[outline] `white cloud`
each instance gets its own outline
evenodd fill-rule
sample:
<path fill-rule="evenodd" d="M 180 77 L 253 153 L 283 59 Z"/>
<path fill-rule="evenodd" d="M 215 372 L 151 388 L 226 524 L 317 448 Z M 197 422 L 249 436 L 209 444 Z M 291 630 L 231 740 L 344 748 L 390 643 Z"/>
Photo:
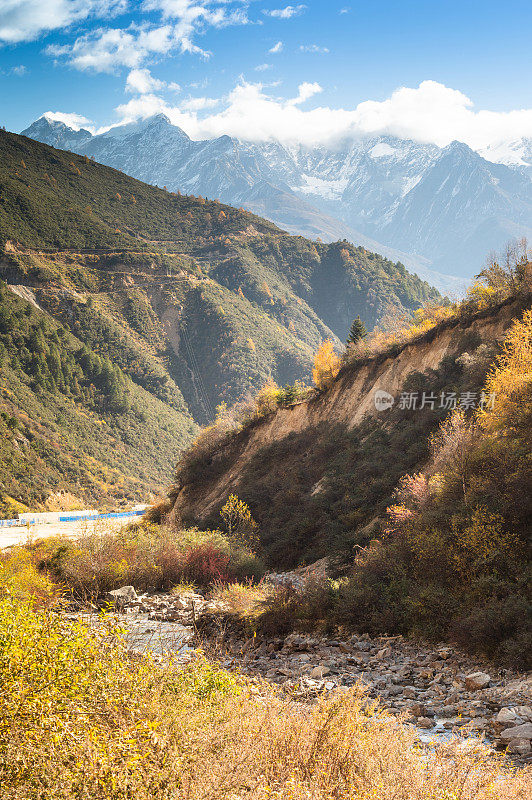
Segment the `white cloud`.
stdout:
<path fill-rule="evenodd" d="M 149 94 L 134 98 L 115 109 L 123 123 L 161 112 L 166 114 L 173 124 L 183 128 L 194 139 L 204 139 L 227 134 L 250 140 L 279 139 L 285 141 L 311 141 L 330 137 L 333 130 L 339 126 L 346 112 L 327 109 L 305 112 L 298 107 L 323 89 L 318 83 L 302 83 L 298 88 L 298 96 L 285 100 L 266 95 L 262 84 L 241 82 L 226 97 L 218 101 L 211 98 L 192 98 L 173 107 L 158 95 Z M 206 115 L 202 112 L 217 104 L 223 104 L 223 108 L 215 113 Z M 307 128 L 308 121 L 311 126 Z"/>
<path fill-rule="evenodd" d="M 148 69 L 144 68 L 145 69 L 135 69 L 130 72 L 127 77 L 125 91 L 127 92 L 144 94 L 162 89 L 167 85 L 164 82 L 153 77 Z"/>
<path fill-rule="evenodd" d="M 202 20 L 211 25 L 218 28 L 236 24 L 249 24 L 246 7 L 228 8 L 229 0 L 144 0 L 143 8 L 148 11 L 160 11 L 164 19 L 177 19 L 190 27 L 191 33 L 196 22 Z"/>
<path fill-rule="evenodd" d="M 332 108 L 326 105 L 305 109 L 303 104 L 323 91 L 318 83 L 304 82 L 299 85 L 297 95 L 289 99 L 272 96 L 273 85 L 242 82 L 223 98 L 189 97 L 175 106 L 154 92 L 144 93 L 117 107 L 116 111 L 121 124 L 162 112 L 193 139 L 206 139 L 226 134 L 250 141 L 278 140 L 286 144 L 340 144 L 345 138 L 378 135 L 390 135 L 445 146 L 456 139 L 496 160 L 511 157 L 519 164 L 519 151 L 511 145 L 521 137 L 532 137 L 532 109 L 497 112 L 474 108 L 472 101 L 461 92 L 434 81 L 424 81 L 416 88 L 401 87 L 383 101 L 364 101 L 352 109 Z M 89 121 L 79 115 L 47 112 L 68 125 L 89 127 Z"/>
<path fill-rule="evenodd" d="M 473 101 L 461 92 L 434 81 L 428 80 L 423 82 L 416 88 L 400 87 L 387 99 L 381 102 L 367 101 L 360 103 L 356 110 L 356 122 L 362 130 L 370 132 L 386 132 L 444 146 L 455 140 L 464 142 L 474 149 L 480 149 L 492 142 L 520 136 L 532 136 L 532 110 L 518 110 L 507 112 L 475 111 Z"/>
<path fill-rule="evenodd" d="M 281 52 L 283 49 L 283 43 L 282 41 L 278 41 L 277 43 L 270 48 L 268 52 L 272 54 L 276 54 Z"/>
<path fill-rule="evenodd" d="M 249 24 L 246 8 L 228 6 L 229 0 L 145 0 L 141 5 L 143 11 L 160 13 L 162 19 L 159 24 L 143 22 L 124 28 L 101 27 L 79 36 L 70 44 L 49 46 L 46 51 L 50 55 L 65 59 L 68 64 L 80 70 L 89 70 L 97 72 L 111 72 L 123 67 L 131 69 L 139 68 L 152 54 L 167 55 L 174 51 L 194 54 L 207 58 L 212 54 L 195 44 L 195 37 L 205 32 L 208 27 L 223 28 L 228 26 Z M 53 2 L 95 4 L 101 5 L 105 2 L 116 5 L 126 0 L 50 0 Z M 7 2 L 22 2 L 22 0 L 7 0 Z"/>
<path fill-rule="evenodd" d="M 220 104 L 220 100 L 216 98 L 200 97 L 192 97 L 185 100 L 180 104 L 179 108 L 184 111 L 199 111 L 215 107 Z"/>
<path fill-rule="evenodd" d="M 341 15 L 350 13 L 351 9 L 350 7 L 344 7 L 340 9 L 339 14 Z"/>
<path fill-rule="evenodd" d="M 188 35 L 183 35 L 178 26 L 166 25 L 153 28 L 138 28 L 134 26 L 124 29 L 101 28 L 79 37 L 71 44 L 62 46 L 54 45 L 49 46 L 46 51 L 50 56 L 65 57 L 70 65 L 82 71 L 112 72 L 121 67 L 138 68 L 149 57 L 154 54 L 167 55 L 175 49 L 184 52 L 196 53 L 208 58 L 209 54 L 193 44 Z"/>
<path fill-rule="evenodd" d="M 80 23 L 89 18 L 102 19 L 114 16 L 128 9 L 128 0 L 0 0 L 0 42 L 13 43 L 32 40 L 51 31 L 63 29 L 75 23 Z M 247 6 L 230 7 L 230 0 L 144 0 L 139 6 L 145 12 L 158 11 L 164 20 L 172 20 L 173 38 L 183 52 L 204 52 L 191 41 L 195 33 L 200 32 L 206 26 L 221 28 L 230 25 L 248 24 Z M 80 41 L 93 41 L 93 37 L 86 34 Z M 69 53 L 66 46 L 62 54 Z"/>
<path fill-rule="evenodd" d="M 259 72 L 263 72 L 267 70 L 272 68 L 272 65 L 267 63 L 262 63 L 264 64 L 257 65 L 254 69 Z"/>
<path fill-rule="evenodd" d="M 133 31 L 118 29 L 99 29 L 79 37 L 72 44 L 64 45 L 50 45 L 45 51 L 50 55 L 58 57 L 65 56 L 69 64 L 80 70 L 92 70 L 98 72 L 111 72 L 118 66 L 125 66 L 131 68 L 139 66 L 143 59 L 147 55 L 147 51 L 141 51 L 138 45 L 138 35 Z"/>
<path fill-rule="evenodd" d="M 193 43 L 194 34 L 201 34 L 209 26 L 218 29 L 234 25 L 245 25 L 250 24 L 246 7 L 228 8 L 230 0 L 144 0 L 143 8 L 148 11 L 158 11 L 162 14 L 163 19 L 176 20 L 174 24 L 174 36 L 181 52 L 195 53 L 207 57 L 211 55 Z"/>
<path fill-rule="evenodd" d="M 58 121 L 62 122 L 69 127 L 72 128 L 76 131 L 83 127 L 89 130 L 93 130 L 92 122 L 84 116 L 76 113 L 55 112 L 47 111 L 42 116 L 51 121 Z"/>
<path fill-rule="evenodd" d="M 19 77 L 21 77 L 28 73 L 28 69 L 25 65 L 21 64 L 16 66 L 15 66 L 9 71 L 13 74 Z"/>
<path fill-rule="evenodd" d="M 92 16 L 107 17 L 122 12 L 126 5 L 126 0 L 3 0 L 0 4 L 0 41 L 8 43 L 14 43 L 36 39 L 41 35 L 50 31 L 63 28 L 75 22 L 79 22 Z"/>
<path fill-rule="evenodd" d="M 262 13 L 273 18 L 284 19 L 289 19 L 293 17 L 301 14 L 308 7 L 304 4 L 300 4 L 296 6 L 289 5 L 284 8 L 270 10 L 264 9 Z"/>
<path fill-rule="evenodd" d="M 298 86 L 298 96 L 286 102 L 290 105 L 299 105 L 309 99 L 313 96 L 323 91 L 322 87 L 318 83 L 314 82 L 315 83 L 304 82 Z"/>
<path fill-rule="evenodd" d="M 119 105 L 116 110 L 123 123 L 131 122 L 131 121 L 148 117 L 158 113 L 167 113 L 168 106 L 162 97 L 152 94 L 146 94 L 131 99 L 127 103 Z M 102 127 L 101 131 L 105 130 Z"/>
<path fill-rule="evenodd" d="M 162 111 L 193 138 L 203 139 L 226 134 L 249 140 L 277 139 L 286 143 L 300 142 L 304 144 L 335 143 L 349 136 L 388 134 L 444 146 L 456 139 L 464 142 L 474 149 L 495 148 L 497 143 L 512 141 L 519 137 L 532 137 L 532 109 L 498 112 L 474 109 L 472 101 L 461 92 L 432 81 L 424 81 L 416 88 L 401 87 L 383 101 L 366 101 L 351 109 L 320 106 L 306 110 L 302 103 L 321 92 L 319 84 L 307 82 L 300 84 L 296 98 L 283 99 L 269 94 L 263 84 L 242 82 L 220 101 L 220 109 L 213 113 L 204 113 L 209 106 L 198 102 L 197 107 L 173 106 L 154 94 L 134 98 L 117 109 L 119 118 L 126 121 Z"/>
<path fill-rule="evenodd" d="M 300 52 L 315 53 L 322 54 L 326 54 L 330 52 L 328 48 L 326 47 L 319 46 L 315 44 L 309 45 L 300 45 L 299 50 Z"/>

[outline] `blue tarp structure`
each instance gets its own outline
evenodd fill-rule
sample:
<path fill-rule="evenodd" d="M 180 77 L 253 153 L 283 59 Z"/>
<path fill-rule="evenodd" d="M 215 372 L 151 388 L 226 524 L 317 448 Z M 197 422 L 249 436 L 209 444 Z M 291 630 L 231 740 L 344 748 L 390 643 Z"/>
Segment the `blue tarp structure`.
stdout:
<path fill-rule="evenodd" d="M 65 515 L 59 516 L 59 522 L 72 522 L 86 520 L 92 520 L 118 518 L 125 518 L 144 515 L 144 510 L 134 510 L 136 511 L 115 512 L 81 515 Z M 29 523 L 30 524 L 40 521 L 36 518 L 33 522 L 31 519 L 22 522 L 18 519 L 6 519 L 0 520 L 0 527 L 9 527 L 18 526 Z"/>

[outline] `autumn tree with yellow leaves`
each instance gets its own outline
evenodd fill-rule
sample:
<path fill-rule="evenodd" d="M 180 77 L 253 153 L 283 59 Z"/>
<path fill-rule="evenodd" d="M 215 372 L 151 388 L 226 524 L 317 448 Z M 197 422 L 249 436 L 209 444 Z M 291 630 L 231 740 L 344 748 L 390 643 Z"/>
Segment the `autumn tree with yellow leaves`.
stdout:
<path fill-rule="evenodd" d="M 486 397 L 495 399 L 492 404 L 488 403 L 478 412 L 479 422 L 485 431 L 506 433 L 510 430 L 525 430 L 532 434 L 532 308 L 524 312 L 522 319 L 514 322 L 507 335 L 502 353 L 487 379 L 485 391 Z"/>
<path fill-rule="evenodd" d="M 220 512 L 228 539 L 235 544 L 247 547 L 251 547 L 256 546 L 258 539 L 258 525 L 252 516 L 248 505 L 234 494 L 231 494 Z"/>
<path fill-rule="evenodd" d="M 328 386 L 338 373 L 340 366 L 340 358 L 334 351 L 334 347 L 331 340 L 325 340 L 321 345 L 315 356 L 312 377 L 315 384 L 318 389 L 323 389 Z"/>

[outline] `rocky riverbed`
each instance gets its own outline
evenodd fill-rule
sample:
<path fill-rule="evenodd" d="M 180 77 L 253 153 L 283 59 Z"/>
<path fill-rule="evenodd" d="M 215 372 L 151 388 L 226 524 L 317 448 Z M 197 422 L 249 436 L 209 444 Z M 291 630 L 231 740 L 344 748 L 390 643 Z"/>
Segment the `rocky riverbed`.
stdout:
<path fill-rule="evenodd" d="M 451 646 L 431 646 L 398 636 L 372 638 L 364 634 L 338 640 L 293 633 L 285 637 L 255 638 L 247 639 L 228 634 L 204 641 L 203 645 L 214 647 L 223 667 L 279 685 L 296 700 L 310 702 L 323 692 L 340 691 L 357 683 L 364 686 L 369 701 L 378 700 L 390 713 L 404 715 L 417 727 L 421 739 L 428 741 L 454 735 L 481 736 L 499 748 L 505 748 L 522 762 L 532 762 L 532 675 L 515 673 L 476 662 Z M 112 592 L 118 620 L 124 628 L 128 647 L 135 652 L 150 651 L 161 659 L 171 652 L 185 659 L 193 656 L 194 650 L 200 643 L 196 635 L 196 625 L 204 618 L 222 617 L 226 610 L 223 603 L 208 601 L 198 593 L 138 595 L 131 586 Z"/>

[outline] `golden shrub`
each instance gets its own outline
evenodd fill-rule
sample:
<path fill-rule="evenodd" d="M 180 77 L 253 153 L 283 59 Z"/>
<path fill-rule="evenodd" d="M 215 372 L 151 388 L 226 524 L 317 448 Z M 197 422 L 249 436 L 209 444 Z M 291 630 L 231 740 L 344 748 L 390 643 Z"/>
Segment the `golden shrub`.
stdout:
<path fill-rule="evenodd" d="M 503 351 L 497 363 L 488 376 L 484 395 L 493 398 L 493 403 L 486 404 L 478 413 L 478 418 L 481 425 L 487 431 L 502 431 L 515 426 L 524 414 L 528 413 L 532 402 L 532 309 L 527 309 L 524 314 L 522 320 L 516 320 L 508 332 Z"/>

